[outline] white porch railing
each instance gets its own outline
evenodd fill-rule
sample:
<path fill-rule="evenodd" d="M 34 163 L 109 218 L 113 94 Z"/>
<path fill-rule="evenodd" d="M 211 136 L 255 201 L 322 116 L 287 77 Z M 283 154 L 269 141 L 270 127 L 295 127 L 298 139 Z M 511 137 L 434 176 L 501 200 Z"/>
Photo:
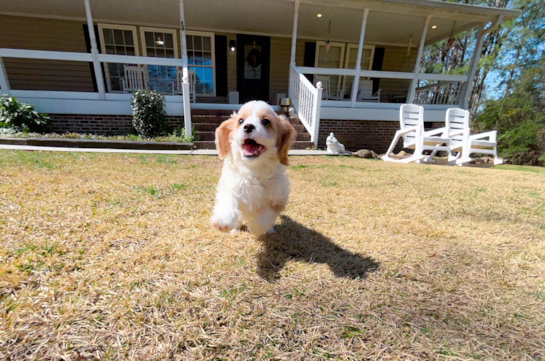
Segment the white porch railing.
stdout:
<path fill-rule="evenodd" d="M 130 100 L 130 94 L 109 93 L 101 94 L 98 92 L 79 92 L 57 91 L 17 90 L 12 90 L 9 84 L 9 79 L 3 63 L 3 58 L 12 58 L 54 60 L 78 62 L 93 62 L 93 54 L 89 53 L 32 50 L 20 49 L 12 49 L 0 48 L 0 94 L 6 94 L 21 97 L 51 99 L 61 99 L 72 100 L 76 99 L 85 100 L 98 100 L 115 101 Z M 187 68 L 183 66 L 181 59 L 160 58 L 133 56 L 98 54 L 98 61 L 103 64 L 110 63 L 148 65 L 170 66 L 185 69 L 187 75 Z M 182 96 L 183 104 L 184 125 L 186 130 L 186 134 L 191 135 L 191 117 L 190 108 L 189 91 L 184 91 Z M 167 100 L 175 98 L 179 103 L 180 96 L 166 96 Z"/>
<path fill-rule="evenodd" d="M 292 64 L 290 67 L 290 73 L 289 96 L 300 120 L 310 134 L 311 136 L 311 140 L 317 147 L 318 140 L 322 91 L 322 89 L 319 83 L 317 88 L 298 70 L 296 66 Z"/>
<path fill-rule="evenodd" d="M 415 95 L 415 103 L 425 105 L 425 104 L 436 105 L 458 105 L 460 102 L 460 97 L 463 86 L 463 82 L 443 81 L 439 81 L 416 88 Z"/>
<path fill-rule="evenodd" d="M 467 81 L 467 75 L 461 75 L 435 74 L 423 73 L 401 72 L 366 70 L 365 70 L 359 72 L 360 77 L 371 78 L 399 79 L 412 80 L 414 79 L 426 81 L 435 81 L 442 85 L 452 84 L 452 89 L 457 88 L 461 88 L 461 84 Z M 300 74 L 324 75 L 342 77 L 356 77 L 356 69 L 317 68 L 311 67 L 296 67 Z M 339 103 L 339 107 L 357 107 L 365 103 L 353 101 L 351 98 L 344 101 L 327 101 L 328 106 L 334 103 Z M 435 102 L 430 98 L 430 102 L 425 104 L 441 105 L 447 103 Z M 419 99 L 415 95 L 414 99 L 406 99 L 409 104 L 417 101 Z M 344 94 L 350 94 L 352 89 L 344 89 Z M 457 94 L 457 100 L 459 97 L 459 90 Z M 446 101 L 442 97 L 440 101 Z M 342 85 L 345 82 L 340 81 Z M 452 101 L 452 95 L 449 99 Z M 347 103 L 341 105 L 340 103 Z M 457 104 L 454 102 L 451 104 Z"/>

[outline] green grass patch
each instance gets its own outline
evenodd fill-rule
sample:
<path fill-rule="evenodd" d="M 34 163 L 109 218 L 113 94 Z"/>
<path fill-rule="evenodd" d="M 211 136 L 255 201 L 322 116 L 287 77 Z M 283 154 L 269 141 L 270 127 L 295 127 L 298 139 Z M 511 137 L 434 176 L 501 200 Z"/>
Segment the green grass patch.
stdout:
<path fill-rule="evenodd" d="M 175 184 L 171 184 L 171 188 L 177 190 L 181 190 L 186 188 L 187 186 L 183 183 L 173 183 Z"/>
<path fill-rule="evenodd" d="M 172 158 L 175 156 L 169 155 L 159 155 L 157 159 L 157 162 L 161 164 L 178 164 L 178 162 Z"/>
<path fill-rule="evenodd" d="M 320 180 L 319 182 L 322 186 L 335 187 L 339 185 L 338 183 L 333 181 L 327 180 Z"/>
<path fill-rule="evenodd" d="M 344 339 L 350 339 L 357 336 L 364 334 L 359 328 L 345 325 L 343 328 L 343 333 L 342 331 L 341 338 Z"/>
<path fill-rule="evenodd" d="M 147 194 L 153 196 L 157 198 L 160 198 L 160 192 L 158 189 L 151 186 L 147 187 L 143 186 L 136 186 L 138 187 L 134 187 L 134 189 L 135 191 L 143 194 Z"/>
<path fill-rule="evenodd" d="M 291 166 L 290 169 L 293 170 L 297 171 L 300 170 L 305 169 L 310 167 L 312 166 L 306 165 L 294 165 L 296 166 Z"/>

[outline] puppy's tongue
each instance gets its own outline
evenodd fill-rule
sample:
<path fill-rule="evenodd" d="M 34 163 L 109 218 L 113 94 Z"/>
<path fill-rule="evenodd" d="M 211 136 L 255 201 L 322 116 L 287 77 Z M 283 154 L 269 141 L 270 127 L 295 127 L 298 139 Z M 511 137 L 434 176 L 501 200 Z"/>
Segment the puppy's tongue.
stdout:
<path fill-rule="evenodd" d="M 250 139 L 246 140 L 242 146 L 244 156 L 251 157 L 259 156 L 262 151 L 265 147 L 261 145 Z"/>

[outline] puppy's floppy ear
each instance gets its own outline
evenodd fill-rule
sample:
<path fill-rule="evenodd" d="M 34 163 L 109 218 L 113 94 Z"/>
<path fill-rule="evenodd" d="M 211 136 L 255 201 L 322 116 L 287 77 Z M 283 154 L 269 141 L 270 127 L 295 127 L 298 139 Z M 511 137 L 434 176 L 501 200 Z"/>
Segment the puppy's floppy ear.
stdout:
<path fill-rule="evenodd" d="M 290 148 L 292 142 L 296 136 L 296 131 L 292 125 L 287 118 L 283 115 L 278 115 L 278 122 L 280 126 L 279 131 L 277 135 L 277 143 L 279 162 L 284 165 L 289 165 L 288 158 L 288 152 Z"/>
<path fill-rule="evenodd" d="M 215 133 L 216 137 L 215 141 L 216 143 L 216 147 L 218 151 L 220 159 L 224 159 L 230 152 L 230 144 L 231 140 L 230 137 L 230 133 L 234 130 L 235 120 L 237 114 L 234 112 L 230 119 L 225 121 L 217 128 Z"/>

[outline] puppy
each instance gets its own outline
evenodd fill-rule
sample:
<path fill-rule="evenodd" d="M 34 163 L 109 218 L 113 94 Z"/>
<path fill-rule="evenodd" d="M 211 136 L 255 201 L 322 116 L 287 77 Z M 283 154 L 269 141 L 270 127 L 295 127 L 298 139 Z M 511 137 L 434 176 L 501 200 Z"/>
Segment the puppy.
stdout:
<path fill-rule="evenodd" d="M 276 114 L 268 104 L 262 101 L 250 101 L 244 105 L 216 130 L 216 145 L 220 159 L 224 159 L 222 172 L 217 189 L 215 204 L 210 222 L 213 229 L 224 232 L 237 229 L 246 224 L 249 232 L 257 236 L 273 231 L 273 227 L 280 212 L 284 210 L 289 196 L 289 182 L 285 174 L 285 165 L 288 165 L 288 152 L 297 132 L 285 116 Z"/>

